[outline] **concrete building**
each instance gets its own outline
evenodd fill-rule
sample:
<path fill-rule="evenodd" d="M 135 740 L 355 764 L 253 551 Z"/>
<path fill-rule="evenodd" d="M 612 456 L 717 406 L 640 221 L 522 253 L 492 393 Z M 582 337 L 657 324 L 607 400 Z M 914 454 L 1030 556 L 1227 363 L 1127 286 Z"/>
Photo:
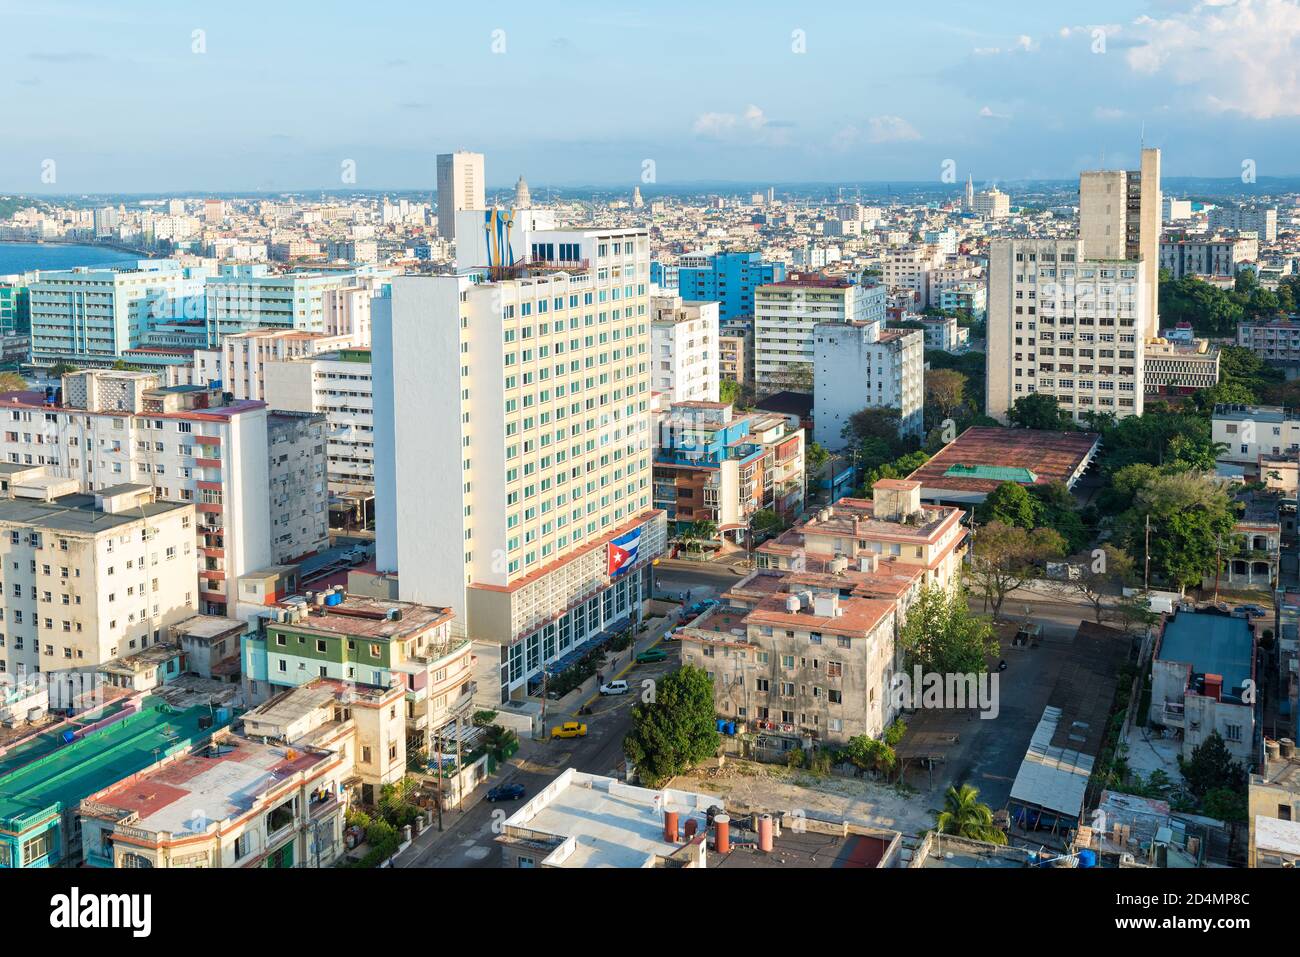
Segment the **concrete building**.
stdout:
<path fill-rule="evenodd" d="M 819 571 L 842 558 L 853 564 L 868 558 L 916 568 L 924 574 L 924 583 L 952 588 L 960 579 L 960 561 L 965 552 L 965 530 L 961 523 L 964 513 L 961 508 L 921 504 L 921 482 L 885 479 L 873 485 L 873 500 L 843 498 L 759 547 L 755 556 L 756 568 Z"/>
<path fill-rule="evenodd" d="M 1165 238 L 1160 244 L 1160 264 L 1175 280 L 1192 276 L 1232 280 L 1243 264 L 1256 261 L 1258 257 L 1258 243 L 1254 238 L 1217 236 L 1205 237 L 1184 237 Z"/>
<path fill-rule="evenodd" d="M 1295 867 L 1300 858 L 1300 760 L 1296 756 L 1294 743 L 1289 737 L 1277 741 L 1265 739 L 1265 761 L 1249 776 L 1248 793 L 1248 820 L 1249 836 L 1248 867 Z"/>
<path fill-rule="evenodd" d="M 171 260 L 142 260 L 133 266 L 121 268 L 82 267 L 71 270 L 43 272 L 29 287 L 28 298 L 31 327 L 31 361 L 48 365 L 66 361 L 85 366 L 111 366 L 125 351 L 141 346 L 154 323 L 173 316 L 191 314 L 202 319 L 204 276 Z"/>
<path fill-rule="evenodd" d="M 4 633 L 0 636 L 0 672 L 20 681 L 27 676 L 94 669 L 109 660 L 161 642 L 169 625 L 192 615 L 199 605 L 194 553 L 196 516 L 194 505 L 155 501 L 154 490 L 148 485 L 119 485 L 80 495 L 75 480 L 50 477 L 35 469 L 9 476 L 7 496 L 0 500 L 0 579 L 6 596 Z"/>
<path fill-rule="evenodd" d="M 885 256 L 882 263 L 882 289 L 894 293 L 903 290 L 913 293 L 916 306 L 923 309 L 931 304 L 932 273 L 942 267 L 945 261 L 944 253 L 936 245 L 918 244 L 890 250 Z M 966 278 L 963 268 L 961 278 Z"/>
<path fill-rule="evenodd" d="M 869 292 L 850 280 L 822 275 L 796 275 L 780 282 L 759 286 L 755 291 L 755 382 L 757 393 L 764 396 L 783 391 L 811 392 L 814 384 L 815 328 L 820 323 L 867 323 L 873 302 L 879 303 L 879 293 Z"/>
<path fill-rule="evenodd" d="M 351 336 L 289 329 L 256 329 L 223 336 L 218 354 L 221 362 L 220 370 L 213 378 L 221 382 L 224 391 L 231 393 L 236 399 L 266 401 L 264 378 L 266 364 L 272 362 L 285 362 L 351 347 L 353 343 Z"/>
<path fill-rule="evenodd" d="M 719 303 L 705 302 L 686 304 L 678 296 L 656 296 L 651 298 L 651 389 L 671 402 L 699 401 L 704 402 L 717 402 L 719 398 Z"/>
<path fill-rule="evenodd" d="M 232 719 L 228 709 L 211 709 L 207 704 L 181 709 L 167 705 L 161 698 L 135 698 L 109 705 L 77 722 L 49 726 L 12 745 L 0 760 L 0 870 L 11 868 L 77 867 L 86 861 L 83 851 L 92 856 L 104 853 L 101 845 L 84 842 L 81 801 L 114 784 L 160 764 L 168 755 L 184 753 L 201 746 Z M 73 738 L 66 743 L 64 731 Z"/>
<path fill-rule="evenodd" d="M 893 677 L 901 662 L 895 642 L 901 615 L 899 594 L 913 596 L 922 576 L 916 568 L 898 580 L 877 583 L 875 560 L 870 558 L 866 570 L 843 570 L 828 576 L 755 572 L 729 590 L 722 601 L 679 632 L 683 664 L 704 669 L 713 680 L 715 709 L 722 718 L 737 720 L 756 733 L 754 745 L 760 756 L 776 756 L 795 748 L 842 746 L 855 736 L 879 737 L 897 716 Z"/>
<path fill-rule="evenodd" d="M 991 246 L 987 358 L 986 413 L 1004 421 L 1015 400 L 1037 392 L 1054 396 L 1061 407 L 1079 421 L 1086 412 L 1110 412 L 1119 417 L 1142 414 L 1145 388 L 1143 330 L 1149 328 L 1146 262 L 1097 258 L 1085 242 L 1077 240 L 997 240 Z"/>
<path fill-rule="evenodd" d="M 1205 339 L 1195 339 L 1189 343 L 1160 338 L 1146 341 L 1144 351 L 1144 389 L 1147 395 L 1189 395 L 1200 390 L 1210 388 L 1218 383 L 1221 350 Z"/>
<path fill-rule="evenodd" d="M 744 388 L 751 388 L 753 384 L 754 338 L 752 318 L 743 320 L 733 320 L 721 326 L 719 336 L 719 378 L 734 381 Z"/>
<path fill-rule="evenodd" d="M 1161 151 L 1154 148 L 1142 148 L 1139 171 L 1086 171 L 1080 174 L 1079 237 L 1089 260 L 1141 262 L 1144 266 L 1138 298 L 1144 303 L 1141 310 L 1144 322 L 1137 331 L 1144 338 L 1158 337 L 1158 275 L 1160 259 L 1162 200 L 1161 185 Z"/>
<path fill-rule="evenodd" d="M 770 509 L 785 517 L 800 514 L 805 496 L 804 437 L 803 429 L 791 428 L 784 416 L 765 413 L 735 416 L 730 405 L 719 403 L 688 402 L 673 404 L 659 422 L 660 438 L 654 462 L 654 507 L 662 509 L 673 532 L 700 521 L 714 522 L 721 537 L 733 536 L 735 541 L 745 543 L 750 518 L 761 509 Z"/>
<path fill-rule="evenodd" d="M 290 564 L 329 548 L 329 493 L 327 475 L 326 435 L 328 426 L 326 416 L 320 413 L 273 411 L 267 416 L 268 466 L 268 493 L 272 561 L 277 564 Z"/>
<path fill-rule="evenodd" d="M 914 321 L 920 322 L 924 327 L 924 348 L 952 352 L 960 351 L 965 348 L 969 340 L 969 331 L 959 325 L 956 316 L 916 316 Z"/>
<path fill-rule="evenodd" d="M 356 276 L 350 272 L 291 272 L 273 275 L 265 264 L 222 264 L 219 275 L 207 279 L 205 290 L 205 314 L 209 347 L 217 348 L 224 337 L 235 333 L 272 328 L 324 333 L 326 320 L 325 298 L 328 291 L 356 287 Z"/>
<path fill-rule="evenodd" d="M 968 209 L 978 218 L 995 220 L 1007 218 L 1010 214 L 1009 195 L 994 187 L 984 190 L 975 191 L 969 195 Z"/>
<path fill-rule="evenodd" d="M 1213 733 L 1217 731 L 1236 760 L 1250 766 L 1255 755 L 1255 640 L 1247 620 L 1217 613 L 1180 611 L 1166 620 L 1152 660 L 1149 723 L 1178 731 L 1182 738 L 1182 756 L 1187 759 Z"/>
<path fill-rule="evenodd" d="M 887 329 L 881 332 L 879 323 L 818 323 L 814 328 L 814 438 L 825 449 L 845 448 L 844 430 L 853 414 L 865 408 L 883 408 L 895 410 L 899 413 L 899 435 L 920 437 L 924 431 L 923 414 L 924 334 L 918 330 Z"/>
<path fill-rule="evenodd" d="M 1244 322 L 1237 325 L 1237 345 L 1250 350 L 1266 362 L 1291 364 L 1300 361 L 1300 321 L 1289 319 L 1275 319 L 1266 321 Z"/>
<path fill-rule="evenodd" d="M 0 457 L 14 465 L 44 465 L 49 475 L 75 480 L 80 491 L 90 492 L 125 483 L 149 484 L 159 500 L 192 503 L 196 509 L 195 542 L 199 581 L 199 611 L 224 615 L 230 599 L 229 584 L 245 572 L 271 563 L 267 415 L 263 402 L 225 402 L 220 391 L 205 386 L 159 387 L 156 374 L 90 370 L 64 376 L 61 403 L 47 402 L 45 394 L 28 392 L 0 394 Z"/>
<path fill-rule="evenodd" d="M 644 228 L 526 230 L 519 241 L 541 265 L 490 265 L 474 275 L 396 278 L 389 298 L 375 301 L 377 571 L 397 571 L 401 598 L 453 607 L 465 634 L 479 643 L 481 699 L 487 704 L 526 699 L 528 683 L 544 666 L 637 613 L 648 594 L 648 568 L 665 547 L 665 523 L 651 503 L 649 239 Z M 455 560 L 447 553 L 458 542 L 462 551 Z"/>
<path fill-rule="evenodd" d="M 457 151 L 449 154 L 439 154 L 437 158 L 437 194 L 439 235 L 446 240 L 456 240 L 456 213 L 463 210 L 481 210 L 486 208 L 485 193 L 484 154 L 465 151 Z"/>
<path fill-rule="evenodd" d="M 1260 242 L 1270 243 L 1277 242 L 1278 212 L 1277 207 L 1266 207 L 1255 205 L 1215 206 L 1208 214 L 1208 224 L 1210 228 L 1254 233 Z"/>
<path fill-rule="evenodd" d="M 359 493 L 369 496 L 374 492 L 374 406 L 370 350 L 349 348 L 286 361 L 267 362 L 264 367 L 266 401 L 272 408 L 323 413 L 327 421 L 327 472 L 330 492 L 337 496 Z"/>
<path fill-rule="evenodd" d="M 724 321 L 755 314 L 755 291 L 759 286 L 782 281 L 785 277 L 785 265 L 779 262 L 764 262 L 758 252 L 727 252 L 693 257 L 683 256 L 678 262 L 677 281 L 678 294 L 687 302 L 714 301 L 719 303 L 719 320 Z"/>
<path fill-rule="evenodd" d="M 1256 493 L 1244 493 L 1238 496 L 1242 511 L 1233 529 L 1231 546 L 1225 548 L 1220 575 L 1206 575 L 1202 584 L 1204 588 L 1213 589 L 1220 587 L 1231 590 L 1260 590 L 1271 593 L 1277 586 L 1282 542 L 1281 498 L 1275 495 Z"/>
<path fill-rule="evenodd" d="M 1219 404 L 1215 407 L 1212 417 L 1212 440 L 1227 447 L 1219 457 L 1219 461 L 1238 463 L 1247 466 L 1257 466 L 1261 458 L 1294 457 L 1300 450 L 1300 420 L 1289 410 L 1274 406 L 1252 406 Z"/>

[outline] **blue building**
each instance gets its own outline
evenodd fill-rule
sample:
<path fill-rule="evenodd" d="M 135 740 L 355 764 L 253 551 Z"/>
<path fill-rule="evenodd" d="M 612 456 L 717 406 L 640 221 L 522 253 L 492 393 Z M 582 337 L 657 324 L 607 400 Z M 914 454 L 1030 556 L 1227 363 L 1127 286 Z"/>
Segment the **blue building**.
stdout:
<path fill-rule="evenodd" d="M 754 314 L 754 287 L 785 280 L 785 267 L 783 263 L 762 261 L 758 252 L 718 253 L 706 258 L 698 257 L 703 263 L 697 264 L 697 257 L 684 257 L 678 269 L 678 293 L 685 302 L 716 301 L 720 303 L 720 321 Z"/>

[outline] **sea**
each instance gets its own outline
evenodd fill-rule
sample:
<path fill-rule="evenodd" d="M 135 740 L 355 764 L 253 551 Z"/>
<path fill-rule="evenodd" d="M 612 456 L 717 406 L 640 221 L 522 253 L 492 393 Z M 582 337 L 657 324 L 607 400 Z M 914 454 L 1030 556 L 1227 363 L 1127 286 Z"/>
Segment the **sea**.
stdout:
<path fill-rule="evenodd" d="M 115 263 L 133 263 L 143 257 L 125 251 L 102 246 L 0 242 L 0 276 L 22 273 L 33 270 L 51 270 L 68 269 L 78 266 L 97 266 Z"/>

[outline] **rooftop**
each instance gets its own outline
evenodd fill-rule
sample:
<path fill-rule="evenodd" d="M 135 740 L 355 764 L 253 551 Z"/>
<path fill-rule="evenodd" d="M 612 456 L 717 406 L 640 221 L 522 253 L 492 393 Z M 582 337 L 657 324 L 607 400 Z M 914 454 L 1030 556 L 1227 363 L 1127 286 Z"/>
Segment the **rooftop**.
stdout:
<path fill-rule="evenodd" d="M 1100 447 L 1100 436 L 1094 433 L 1017 429 L 971 426 L 907 478 L 923 483 L 925 497 L 941 497 L 945 492 L 967 493 L 963 498 L 987 495 L 1005 481 L 1039 484 L 1063 483 L 1071 486 Z"/>
<path fill-rule="evenodd" d="M 337 605 L 307 605 L 305 614 L 293 621 L 268 621 L 268 628 L 291 632 L 324 633 L 364 638 L 399 639 L 411 637 L 452 619 L 455 613 L 449 608 L 373 598 L 349 594 Z M 281 608 L 304 607 L 283 602 Z"/>
<path fill-rule="evenodd" d="M 1253 674 L 1254 639 L 1246 619 L 1208 612 L 1179 611 L 1166 621 L 1156 656 L 1157 660 L 1182 662 L 1190 665 L 1194 675 L 1215 674 L 1223 677 L 1223 693 L 1240 691 Z"/>
<path fill-rule="evenodd" d="M 97 496 L 111 495 L 111 490 L 104 490 L 97 493 L 65 495 L 50 502 L 20 499 L 0 499 L 0 522 L 24 525 L 70 534 L 97 535 L 156 516 L 194 507 L 189 503 L 156 501 L 142 502 L 122 513 L 105 512 L 96 505 Z"/>

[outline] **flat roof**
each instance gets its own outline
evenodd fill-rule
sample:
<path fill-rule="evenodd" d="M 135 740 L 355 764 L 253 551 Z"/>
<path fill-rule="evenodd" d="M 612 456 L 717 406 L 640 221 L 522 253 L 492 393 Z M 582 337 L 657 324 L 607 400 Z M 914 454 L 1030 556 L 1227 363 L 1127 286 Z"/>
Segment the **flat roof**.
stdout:
<path fill-rule="evenodd" d="M 1283 820 L 1262 815 L 1255 815 L 1255 842 L 1257 851 L 1269 851 L 1294 856 L 1300 856 L 1300 822 Z"/>
<path fill-rule="evenodd" d="M 1018 429 L 972 426 L 938 452 L 927 462 L 907 477 L 923 484 L 927 498 L 943 492 L 969 493 L 986 496 L 1006 480 L 1031 484 L 1070 483 L 1100 446 L 1100 437 L 1097 433 Z"/>
<path fill-rule="evenodd" d="M 310 604 L 306 605 L 307 612 L 299 620 L 290 622 L 267 621 L 267 628 L 289 632 L 326 633 L 366 638 L 403 639 L 452 619 L 455 613 L 448 608 L 391 600 L 381 600 L 364 596 L 347 594 L 341 604 L 318 606 Z M 388 618 L 389 613 L 396 610 L 401 612 L 401 618 Z M 291 607 L 281 602 L 281 607 Z"/>
<path fill-rule="evenodd" d="M 0 500 L 0 521 L 31 526 L 58 532 L 96 535 L 153 517 L 182 509 L 193 508 L 192 503 L 157 501 L 143 502 L 120 513 L 105 512 L 96 506 L 96 494 L 78 494 L 61 496 L 52 502 L 21 499 Z M 124 490 L 131 486 L 117 487 Z"/>
<path fill-rule="evenodd" d="M 1156 658 L 1165 661 L 1175 661 L 1190 664 L 1193 674 L 1215 674 L 1223 677 L 1223 691 L 1228 692 L 1241 690 L 1253 674 L 1254 640 L 1247 619 L 1212 613 L 1180 611 L 1166 622 Z"/>
<path fill-rule="evenodd" d="M 193 746 L 209 738 L 213 729 L 200 729 L 200 719 L 212 717 L 212 711 L 203 705 L 179 711 L 153 698 L 145 700 L 142 710 L 59 748 L 0 779 L 0 822 L 13 829 L 19 829 L 26 818 L 48 810 L 63 810 L 124 778 L 151 766 L 170 754 Z"/>
<path fill-rule="evenodd" d="M 130 826 L 151 832 L 169 832 L 177 837 L 205 831 L 211 822 L 234 819 L 252 810 L 256 802 L 283 785 L 286 779 L 331 759 L 330 753 L 277 744 L 264 744 L 228 734 L 212 741 L 207 747 L 93 795 L 94 804 L 115 810 L 134 813 L 139 816 Z"/>

